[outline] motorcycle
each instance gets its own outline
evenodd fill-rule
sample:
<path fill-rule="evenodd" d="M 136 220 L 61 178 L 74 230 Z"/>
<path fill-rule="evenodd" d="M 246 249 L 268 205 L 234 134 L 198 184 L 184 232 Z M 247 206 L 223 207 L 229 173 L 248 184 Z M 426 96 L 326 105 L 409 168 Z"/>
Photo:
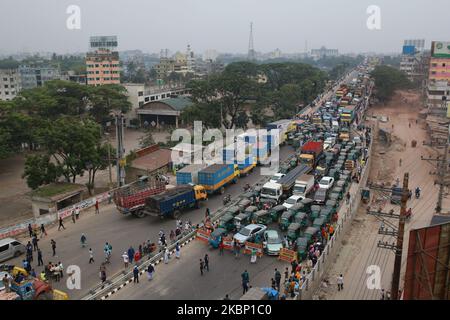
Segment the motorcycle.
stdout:
<path fill-rule="evenodd" d="M 223 204 L 224 206 L 231 202 L 231 195 L 226 195 L 223 199 Z"/>

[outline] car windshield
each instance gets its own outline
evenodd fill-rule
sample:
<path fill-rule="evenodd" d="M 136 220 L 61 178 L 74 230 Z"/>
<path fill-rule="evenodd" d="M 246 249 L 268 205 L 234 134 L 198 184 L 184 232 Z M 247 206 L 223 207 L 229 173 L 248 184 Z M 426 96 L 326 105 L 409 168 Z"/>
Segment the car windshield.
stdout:
<path fill-rule="evenodd" d="M 249 236 L 251 232 L 251 230 L 247 228 L 243 228 L 243 229 L 239 231 L 240 234 L 245 236 Z"/>
<path fill-rule="evenodd" d="M 264 194 L 275 196 L 276 194 L 276 190 L 268 188 L 263 188 L 261 193 Z"/>
<path fill-rule="evenodd" d="M 271 177 L 271 180 L 276 181 L 278 181 L 281 177 L 282 176 L 275 175 Z"/>
<path fill-rule="evenodd" d="M 269 234 L 268 236 L 267 243 L 272 244 L 277 244 L 281 243 L 280 238 L 279 240 L 278 234 L 274 234 L 276 233 L 272 234 Z"/>
<path fill-rule="evenodd" d="M 303 192 L 305 191 L 306 187 L 303 185 L 301 186 L 294 186 L 294 192 L 304 193 Z"/>
<path fill-rule="evenodd" d="M 320 180 L 319 184 L 328 185 L 329 183 L 329 179 L 326 179 L 324 178 Z"/>
<path fill-rule="evenodd" d="M 291 204 L 296 204 L 296 199 L 290 198 L 289 197 L 286 201 L 286 203 Z"/>

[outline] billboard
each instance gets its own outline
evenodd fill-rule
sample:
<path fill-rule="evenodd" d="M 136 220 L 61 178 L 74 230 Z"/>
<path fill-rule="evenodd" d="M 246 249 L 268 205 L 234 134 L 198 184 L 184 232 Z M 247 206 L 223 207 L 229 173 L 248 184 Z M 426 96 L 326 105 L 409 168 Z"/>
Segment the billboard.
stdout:
<path fill-rule="evenodd" d="M 404 45 L 403 47 L 402 54 L 407 55 L 414 55 L 415 53 L 415 46 L 413 45 Z"/>
<path fill-rule="evenodd" d="M 430 300 L 435 299 L 446 300 L 450 300 L 450 290 L 448 280 L 450 277 L 450 222 L 440 224 L 418 229 L 411 230 L 409 239 L 406 270 L 405 274 L 404 283 L 403 300 Z"/>
<path fill-rule="evenodd" d="M 432 44 L 432 48 L 431 53 L 432 57 L 439 58 L 450 58 L 450 42 L 433 41 Z"/>

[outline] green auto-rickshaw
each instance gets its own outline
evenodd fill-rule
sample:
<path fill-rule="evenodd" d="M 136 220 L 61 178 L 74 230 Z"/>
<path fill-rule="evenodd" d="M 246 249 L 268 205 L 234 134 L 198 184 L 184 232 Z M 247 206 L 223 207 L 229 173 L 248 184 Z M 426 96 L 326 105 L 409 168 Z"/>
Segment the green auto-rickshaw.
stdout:
<path fill-rule="evenodd" d="M 234 224 L 237 231 L 238 231 L 243 227 L 249 224 L 250 223 L 251 215 L 250 213 L 244 213 L 241 213 L 234 217 Z"/>
<path fill-rule="evenodd" d="M 334 168 L 332 170 L 331 168 L 328 174 L 328 176 L 333 177 L 335 180 L 336 182 L 339 178 L 339 170 L 338 170 Z"/>
<path fill-rule="evenodd" d="M 324 226 L 326 222 L 325 217 L 321 217 L 314 219 L 313 223 L 313 227 L 319 228 L 319 229 L 323 227 Z"/>
<path fill-rule="evenodd" d="M 313 205 L 312 207 L 311 205 L 311 212 L 310 217 L 311 219 L 315 219 L 315 218 L 319 217 L 320 209 L 321 211 L 321 206 L 317 205 Z"/>
<path fill-rule="evenodd" d="M 325 217 L 323 218 L 327 221 L 325 222 L 329 222 L 331 219 L 332 214 L 334 213 L 332 208 L 328 207 L 323 207 L 320 212 L 319 218 L 320 217 Z"/>
<path fill-rule="evenodd" d="M 300 233 L 301 227 L 300 223 L 298 223 L 294 222 L 289 225 L 287 231 L 287 236 L 289 240 L 293 241 L 298 238 L 298 237 Z"/>
<path fill-rule="evenodd" d="M 248 206 L 244 211 L 244 213 L 250 213 L 248 214 L 253 215 L 253 213 L 259 210 L 258 207 L 251 205 L 252 206 Z"/>
<path fill-rule="evenodd" d="M 343 198 L 344 194 L 343 194 L 344 192 L 342 187 L 336 186 L 331 190 L 331 194 L 337 194 L 338 201 L 339 200 L 341 200 Z M 330 198 L 331 200 L 331 197 Z"/>
<path fill-rule="evenodd" d="M 334 193 L 330 192 L 327 196 L 329 200 L 340 201 L 340 195 L 338 193 Z"/>
<path fill-rule="evenodd" d="M 273 222 L 277 222 L 277 224 L 280 220 L 282 213 L 286 211 L 287 210 L 285 206 L 281 205 L 277 205 L 269 210 Z"/>
<path fill-rule="evenodd" d="M 363 188 L 361 191 L 361 196 L 362 202 L 366 204 L 369 203 L 370 199 L 370 189 L 368 188 Z"/>
<path fill-rule="evenodd" d="M 230 232 L 234 230 L 235 230 L 234 220 L 234 216 L 230 213 L 225 213 L 219 220 L 219 228 L 222 228 Z"/>
<path fill-rule="evenodd" d="M 267 225 L 268 224 L 272 221 L 270 213 L 268 210 L 259 210 L 255 212 L 254 211 L 252 218 L 252 219 L 254 222 L 254 223 Z"/>
<path fill-rule="evenodd" d="M 243 199 L 239 201 L 237 205 L 239 207 L 240 211 L 245 211 L 245 209 L 251 205 L 252 201 L 249 199 Z"/>
<path fill-rule="evenodd" d="M 334 200 L 330 200 L 332 199 L 326 201 L 325 206 L 326 208 L 330 208 L 335 211 L 332 213 L 336 212 L 339 202 Z"/>
<path fill-rule="evenodd" d="M 344 179 L 341 176 L 341 179 L 336 182 L 336 186 L 342 188 L 342 190 L 345 190 L 346 189 L 348 185 L 348 181 Z"/>
<path fill-rule="evenodd" d="M 227 234 L 228 233 L 226 229 L 220 228 L 216 228 L 210 235 L 209 240 L 209 244 L 214 248 L 218 248 L 222 240 Z"/>
<path fill-rule="evenodd" d="M 303 198 L 300 203 L 304 206 L 302 211 L 306 211 L 304 212 L 309 213 L 311 212 L 311 206 L 313 205 L 314 201 L 313 199 L 307 198 Z"/>
<path fill-rule="evenodd" d="M 292 211 L 293 213 L 294 214 L 298 212 L 303 210 L 304 212 L 303 208 L 304 210 L 304 205 L 301 203 L 297 203 L 293 205 L 291 205 L 293 206 L 289 208 L 288 211 Z"/>
<path fill-rule="evenodd" d="M 307 255 L 308 245 L 308 239 L 305 237 L 299 237 L 296 241 L 296 245 L 299 262 L 300 262 L 305 259 L 306 259 Z"/>
<path fill-rule="evenodd" d="M 308 227 L 303 233 L 304 236 L 307 240 L 309 244 L 312 240 L 314 236 L 316 236 L 319 231 L 320 231 L 319 228 L 315 227 Z"/>
<path fill-rule="evenodd" d="M 293 219 L 294 215 L 292 211 L 284 211 L 282 215 L 279 224 L 280 229 L 284 231 L 288 229 L 289 226 Z"/>
<path fill-rule="evenodd" d="M 240 206 L 230 206 L 232 207 L 228 207 L 225 211 L 225 214 L 229 214 L 228 213 L 234 216 L 238 215 L 241 211 L 242 210 L 238 207 Z"/>
<path fill-rule="evenodd" d="M 304 212 L 297 212 L 294 217 L 294 222 L 299 223 L 302 227 L 306 227 L 308 223 L 307 214 Z"/>

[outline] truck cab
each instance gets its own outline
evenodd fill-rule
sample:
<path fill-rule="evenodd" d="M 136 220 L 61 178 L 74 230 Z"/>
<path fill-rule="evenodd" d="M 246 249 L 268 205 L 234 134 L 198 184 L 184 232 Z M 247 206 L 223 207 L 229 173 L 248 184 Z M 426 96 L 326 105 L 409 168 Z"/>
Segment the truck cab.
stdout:
<path fill-rule="evenodd" d="M 274 182 L 268 182 L 263 185 L 263 187 L 261 191 L 261 196 L 262 198 L 273 199 L 279 202 L 280 199 L 283 193 L 282 185 L 278 183 Z"/>
<path fill-rule="evenodd" d="M 198 201 L 202 201 L 207 200 L 207 193 L 204 187 L 200 185 L 196 185 L 192 188 L 194 189 L 195 199 Z"/>

